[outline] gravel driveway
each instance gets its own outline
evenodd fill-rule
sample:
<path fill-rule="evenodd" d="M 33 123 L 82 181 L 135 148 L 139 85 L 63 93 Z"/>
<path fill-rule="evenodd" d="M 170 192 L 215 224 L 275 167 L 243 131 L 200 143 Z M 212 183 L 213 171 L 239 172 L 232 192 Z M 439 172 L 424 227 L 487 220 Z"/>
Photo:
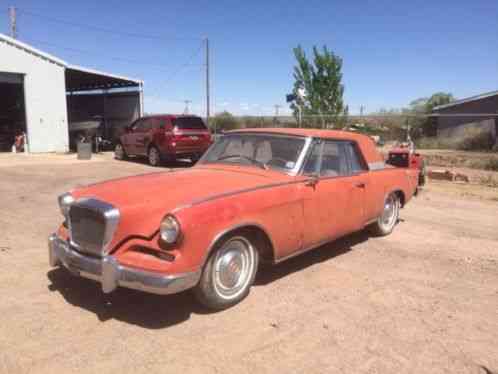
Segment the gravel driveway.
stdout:
<path fill-rule="evenodd" d="M 121 176 L 160 171 L 138 162 L 118 162 L 105 155 L 88 162 L 76 162 L 73 156 L 38 156 L 31 158 L 19 155 L 0 158 L 0 373 L 61 372 L 238 373 L 498 373 L 498 202 L 447 192 L 443 184 L 431 185 L 401 212 L 401 222 L 390 237 L 375 238 L 359 233 L 260 272 L 251 294 L 244 302 L 224 312 L 210 313 L 197 306 L 189 293 L 163 297 L 121 289 L 109 295 L 102 294 L 97 284 L 70 276 L 64 270 L 48 268 L 46 241 L 61 219 L 55 197 L 73 186 Z"/>

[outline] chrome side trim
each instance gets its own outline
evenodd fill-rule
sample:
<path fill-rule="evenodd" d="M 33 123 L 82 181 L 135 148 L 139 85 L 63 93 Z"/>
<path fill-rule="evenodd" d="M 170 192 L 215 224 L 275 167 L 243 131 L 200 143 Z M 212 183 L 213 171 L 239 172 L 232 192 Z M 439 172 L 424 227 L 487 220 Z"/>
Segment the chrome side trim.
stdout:
<path fill-rule="evenodd" d="M 377 161 L 379 162 L 374 162 L 368 163 L 369 170 L 374 171 L 378 170 L 382 170 L 385 169 L 385 163 L 382 161 Z"/>
<path fill-rule="evenodd" d="M 108 293 L 114 290 L 119 286 L 151 293 L 163 295 L 177 293 L 193 287 L 199 282 L 201 274 L 201 270 L 193 272 L 170 275 L 161 274 L 127 267 L 119 264 L 114 256 L 106 256 L 101 259 L 84 255 L 71 248 L 70 244 L 59 238 L 53 233 L 49 238 L 49 261 L 51 266 L 61 265 L 73 274 L 82 277 L 100 282 L 104 293 Z"/>
<path fill-rule="evenodd" d="M 303 183 L 305 180 L 301 179 L 299 180 L 295 180 L 283 182 L 274 183 L 243 189 L 231 191 L 206 197 L 199 199 L 194 200 L 189 204 L 184 205 L 183 208 L 190 207 L 221 198 L 228 197 L 239 194 L 251 192 L 263 189 L 278 187 L 295 184 Z"/>

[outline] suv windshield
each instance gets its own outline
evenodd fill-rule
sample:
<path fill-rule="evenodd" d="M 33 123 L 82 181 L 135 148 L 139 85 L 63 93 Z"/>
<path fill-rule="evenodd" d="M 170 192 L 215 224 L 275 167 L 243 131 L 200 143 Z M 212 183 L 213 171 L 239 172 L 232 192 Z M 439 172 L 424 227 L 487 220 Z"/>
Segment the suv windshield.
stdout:
<path fill-rule="evenodd" d="M 251 165 L 265 169 L 271 168 L 286 171 L 290 171 L 294 169 L 305 145 L 305 139 L 298 137 L 276 135 L 260 134 L 239 134 L 226 134 L 212 146 L 203 157 L 200 162 L 201 164 L 216 163 L 225 163 L 245 165 Z"/>
<path fill-rule="evenodd" d="M 206 130 L 206 127 L 201 118 L 197 117 L 178 117 L 172 120 L 173 126 L 175 128 L 179 130 Z"/>

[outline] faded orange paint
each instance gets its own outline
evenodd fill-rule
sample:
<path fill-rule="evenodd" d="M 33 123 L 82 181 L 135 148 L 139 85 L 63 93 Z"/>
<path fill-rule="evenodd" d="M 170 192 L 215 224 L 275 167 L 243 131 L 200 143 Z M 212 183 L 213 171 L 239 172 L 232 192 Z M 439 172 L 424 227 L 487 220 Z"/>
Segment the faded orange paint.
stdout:
<path fill-rule="evenodd" d="M 92 197 L 105 201 L 117 207 L 121 214 L 119 226 L 110 245 L 111 251 L 120 263 L 127 266 L 150 271 L 171 274 L 195 271 L 202 267 L 215 240 L 223 233 L 236 227 L 255 226 L 263 230 L 269 237 L 272 244 L 274 261 L 279 261 L 322 243 L 361 229 L 381 214 L 386 195 L 395 190 L 402 191 L 406 204 L 414 193 L 418 174 L 413 170 L 388 167 L 382 170 L 364 172 L 353 176 L 320 178 L 316 186 L 309 185 L 310 177 L 301 175 L 293 176 L 271 170 L 265 170 L 252 166 L 229 165 L 220 163 L 199 165 L 188 169 L 135 176 L 92 185 L 72 191 L 75 198 Z M 293 129 L 250 129 L 235 132 L 262 132 L 353 141 L 357 143 L 367 163 L 382 162 L 382 157 L 376 150 L 373 141 L 367 136 L 341 131 Z M 166 248 L 160 243 L 158 229 L 162 219 L 167 213 L 174 214 L 180 224 L 182 232 L 181 240 L 171 247 Z M 156 255 L 162 252 L 174 255 L 174 260 L 165 260 Z M 67 231 L 63 227 L 59 229 L 59 236 L 66 237 Z"/>

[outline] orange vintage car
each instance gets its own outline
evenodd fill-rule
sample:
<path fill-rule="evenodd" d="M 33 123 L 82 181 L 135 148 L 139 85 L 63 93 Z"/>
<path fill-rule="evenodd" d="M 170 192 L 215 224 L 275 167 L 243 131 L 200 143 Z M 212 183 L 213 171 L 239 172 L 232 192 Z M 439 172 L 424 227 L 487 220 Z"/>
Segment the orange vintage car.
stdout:
<path fill-rule="evenodd" d="M 229 132 L 213 144 L 194 167 L 122 178 L 75 189 L 58 198 L 64 221 L 57 231 L 49 237 L 49 258 L 51 266 L 62 266 L 74 274 L 101 282 L 103 292 L 108 293 L 120 286 L 158 294 L 169 294 L 192 289 L 199 302 L 212 309 L 222 309 L 234 305 L 248 295 L 260 263 L 278 263 L 345 235 L 369 227 L 375 235 L 389 235 L 397 223 L 400 209 L 410 200 L 417 186 L 417 170 L 394 168 L 386 164 L 368 136 L 342 131 L 301 129 L 247 129 Z"/>

